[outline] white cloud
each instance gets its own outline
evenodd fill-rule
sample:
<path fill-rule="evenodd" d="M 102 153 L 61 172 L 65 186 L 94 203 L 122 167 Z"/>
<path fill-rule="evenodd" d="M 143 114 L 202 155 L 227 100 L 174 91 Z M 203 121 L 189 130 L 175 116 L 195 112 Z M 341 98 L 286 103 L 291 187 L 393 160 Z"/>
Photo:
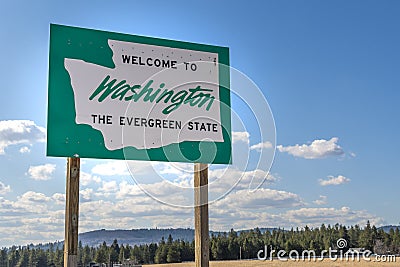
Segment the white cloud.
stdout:
<path fill-rule="evenodd" d="M 120 201 L 124 201 L 124 199 L 129 199 L 134 202 L 139 201 L 143 201 L 143 199 L 153 200 L 151 201 L 157 200 L 162 207 L 167 206 L 176 206 L 183 207 L 181 206 L 192 207 L 193 205 L 193 188 L 184 188 L 180 185 L 164 180 L 155 183 L 147 184 L 130 184 L 126 181 L 122 181 L 119 185 L 119 188 L 115 195 L 116 199 Z M 136 208 L 136 203 L 135 205 L 130 205 Z M 149 206 L 150 207 L 154 205 L 154 203 Z"/>
<path fill-rule="evenodd" d="M 16 244 L 41 243 L 44 241 L 53 242 L 56 240 L 61 240 L 63 237 L 64 221 L 64 204 L 60 210 L 60 205 L 53 200 L 59 199 L 60 194 L 49 197 L 42 193 L 31 191 L 29 191 L 17 197 L 17 200 L 13 201 L 0 198 L 0 226 L 0 236 L 2 237 L 0 241 L 0 246 Z"/>
<path fill-rule="evenodd" d="M 30 153 L 31 151 L 31 149 L 27 146 L 23 146 L 25 147 L 20 148 L 19 152 L 22 154 Z"/>
<path fill-rule="evenodd" d="M 164 180 L 160 182 L 149 184 L 141 184 L 140 186 L 136 184 L 131 184 L 126 181 L 122 181 L 119 185 L 119 189 L 116 195 L 116 199 L 120 199 L 136 197 L 144 197 L 146 196 L 145 192 L 151 195 L 158 196 L 166 196 L 178 194 L 180 189 L 179 187 L 171 183 Z"/>
<path fill-rule="evenodd" d="M 117 191 L 118 189 L 118 187 L 116 181 L 111 181 L 107 182 L 103 181 L 102 183 L 102 187 L 99 188 L 99 191 L 106 193 L 112 193 Z"/>
<path fill-rule="evenodd" d="M 280 152 L 286 152 L 293 156 L 298 157 L 309 159 L 313 159 L 324 158 L 328 156 L 339 156 L 344 154 L 343 149 L 337 144 L 338 140 L 338 137 L 334 137 L 329 140 L 325 140 L 323 139 L 319 140 L 315 140 L 309 145 L 304 144 L 300 145 L 297 144 L 293 146 L 289 146 L 285 147 L 281 145 L 278 145 L 277 148 Z"/>
<path fill-rule="evenodd" d="M 158 175 L 158 176 L 168 180 L 173 180 L 175 184 L 179 184 L 183 186 L 193 186 L 191 182 L 193 179 L 194 172 L 194 168 L 193 163 L 166 162 L 152 162 L 152 166 L 154 170 L 154 175 Z"/>
<path fill-rule="evenodd" d="M 134 196 L 143 195 L 143 193 L 139 187 L 138 185 L 129 184 L 128 182 L 124 181 L 122 181 L 119 185 L 119 190 L 116 195 L 117 198 L 121 199 L 126 197 L 130 197 Z"/>
<path fill-rule="evenodd" d="M 64 204 L 66 200 L 66 195 L 64 194 L 58 193 L 54 193 L 51 198 L 58 204 Z"/>
<path fill-rule="evenodd" d="M 80 182 L 82 186 L 87 186 L 92 183 L 99 183 L 101 182 L 101 178 L 97 176 L 92 175 L 88 173 L 81 171 L 80 174 Z"/>
<path fill-rule="evenodd" d="M 26 192 L 22 195 L 17 197 L 17 201 L 13 202 L 12 205 L 13 209 L 19 210 L 21 212 L 38 214 L 42 214 L 48 211 L 48 204 L 50 200 L 51 202 L 51 198 L 42 193 L 31 191 L 27 191 L 29 192 Z"/>
<path fill-rule="evenodd" d="M 250 145 L 250 150 L 253 150 L 260 151 L 264 149 L 271 149 L 273 146 L 271 142 L 267 141 L 264 141 L 266 142 L 256 144 L 251 146 Z"/>
<path fill-rule="evenodd" d="M 5 150 L 8 146 L 12 145 L 21 144 L 27 144 L 31 145 L 36 142 L 45 142 L 46 137 L 46 133 L 45 128 L 36 125 L 33 121 L 27 120 L 7 120 L 3 121 L 0 121 L 0 155 L 5 154 Z"/>
<path fill-rule="evenodd" d="M 277 208 L 284 208 L 300 206 L 304 205 L 304 204 L 300 197 L 296 194 L 289 192 L 270 189 L 261 188 L 250 192 L 251 191 L 246 190 L 240 190 L 233 192 L 228 195 L 223 199 L 215 203 L 215 205 L 220 208 L 223 207 L 223 209 L 232 209 L 243 208 L 254 209 Z"/>
<path fill-rule="evenodd" d="M 322 223 L 333 225 L 337 223 L 345 225 L 365 225 L 368 219 L 374 225 L 379 226 L 383 224 L 384 220 L 363 210 L 352 210 L 348 207 L 343 207 L 338 209 L 334 208 L 307 208 L 291 209 L 282 213 L 260 210 L 256 212 L 248 209 L 231 209 L 227 210 L 210 208 L 210 229 L 217 230 L 226 230 L 233 227 L 235 229 L 246 229 L 263 226 L 270 227 L 278 227 L 289 229 L 292 227 L 301 227 L 307 225 L 310 227 L 319 227 Z"/>
<path fill-rule="evenodd" d="M 367 220 L 378 226 L 383 223 L 382 218 L 374 216 L 363 210 L 353 210 L 349 207 L 335 208 L 329 207 L 305 208 L 301 197 L 294 193 L 284 191 L 268 189 L 262 189 L 252 192 L 245 190 L 235 191 L 222 200 L 210 205 L 210 229 L 214 230 L 245 229 L 256 227 L 282 227 L 287 229 L 291 227 L 302 226 L 318 227 L 323 223 L 332 225 L 339 223 L 346 225 L 365 225 Z M 116 198 L 114 193 L 109 195 L 103 194 L 100 199 L 95 199 L 96 195 L 95 189 L 87 188 L 80 191 L 81 198 L 80 211 L 80 231 L 82 232 L 104 228 L 111 229 L 127 229 L 149 227 L 193 227 L 193 208 L 184 208 L 174 207 L 160 203 L 145 195 L 135 186 L 122 181 L 119 185 L 119 191 L 128 187 L 132 190 L 122 198 Z M 52 242 L 63 238 L 64 226 L 64 208 L 65 194 L 56 193 L 50 196 L 38 192 L 28 191 L 14 201 L 8 200 L 0 196 L 0 237 L 1 235 L 0 246 L 18 244 Z M 171 192 L 174 198 L 180 197 L 178 189 L 170 190 L 168 181 L 161 184 L 147 184 L 149 188 L 159 189 L 161 193 Z M 113 183 L 107 183 L 105 187 L 114 187 Z"/>
<path fill-rule="evenodd" d="M 315 203 L 317 205 L 323 205 L 327 204 L 327 196 L 321 195 L 320 194 L 319 199 L 313 201 L 313 203 Z"/>
<path fill-rule="evenodd" d="M 22 195 L 23 196 L 18 197 L 19 201 L 24 202 L 32 202 L 41 203 L 45 202 L 50 201 L 51 198 L 46 196 L 45 194 L 32 191 L 27 191 L 27 192 Z"/>
<path fill-rule="evenodd" d="M 85 188 L 87 189 L 80 190 L 80 195 L 82 199 L 86 201 L 91 200 L 91 199 L 93 195 L 93 189 L 91 188 Z"/>
<path fill-rule="evenodd" d="M 98 200 L 82 203 L 80 206 L 80 214 L 84 217 L 95 217 L 109 215 L 112 213 L 115 208 L 115 203 L 111 202 L 113 201 L 108 200 L 100 199 L 102 200 Z M 81 221 L 85 221 L 84 219 Z"/>
<path fill-rule="evenodd" d="M 182 175 L 189 175 L 193 176 L 194 170 L 193 163 L 189 163 L 169 162 L 154 162 L 153 165 L 154 169 L 160 173 L 161 174 Z"/>
<path fill-rule="evenodd" d="M 354 211 L 347 207 L 343 207 L 339 209 L 333 208 L 303 208 L 296 210 L 291 210 L 286 212 L 284 216 L 287 220 L 292 222 L 298 225 L 302 225 L 307 224 L 313 226 L 320 226 L 322 222 L 326 224 L 334 224 L 339 223 L 347 225 L 351 225 L 358 224 L 363 225 L 369 220 L 375 224 L 380 225 L 383 221 L 383 220 L 370 214 L 365 211 Z"/>
<path fill-rule="evenodd" d="M 129 175 L 129 173 L 126 162 L 122 160 L 116 160 L 112 161 L 109 161 L 105 163 L 99 164 L 93 167 L 92 169 L 92 173 L 100 175 L 108 176 L 119 175 Z"/>
<path fill-rule="evenodd" d="M 47 180 L 51 179 L 51 176 L 54 172 L 56 168 L 56 165 L 54 164 L 43 164 L 45 165 L 31 166 L 29 167 L 27 175 L 28 173 L 30 177 L 31 178 L 35 180 Z"/>
<path fill-rule="evenodd" d="M 232 167 L 228 168 L 215 169 L 209 170 L 210 192 L 214 192 L 227 193 L 232 189 L 238 190 L 245 189 L 251 190 L 255 189 L 265 182 L 270 183 L 275 183 L 278 179 L 270 173 L 260 169 L 245 171 L 239 170 Z"/>
<path fill-rule="evenodd" d="M 182 189 L 179 185 L 164 180 L 156 183 L 147 184 L 133 185 L 129 184 L 125 181 L 119 184 L 120 192 L 117 194 L 119 198 L 125 196 L 144 195 L 144 191 L 148 194 L 156 197 L 160 197 L 160 196 L 164 197 L 169 196 L 177 198 L 177 197 Z"/>
<path fill-rule="evenodd" d="M 256 170 L 247 171 L 243 172 L 243 178 L 241 181 L 242 184 L 250 183 L 248 184 L 258 182 L 262 180 L 267 182 L 269 183 L 273 183 L 277 181 L 279 179 L 273 175 L 265 170 L 255 169 Z"/>
<path fill-rule="evenodd" d="M 336 177 L 332 176 L 328 176 L 328 178 L 327 180 L 319 179 L 319 183 L 321 186 L 334 185 L 338 185 L 350 182 L 350 179 L 345 177 L 345 176 L 340 175 Z"/>
<path fill-rule="evenodd" d="M 20 206 L 16 205 L 17 204 L 13 201 L 8 200 L 3 197 L 0 197 L 0 214 L 2 218 L 2 220 L 0 220 L 0 222 L 3 221 L 5 216 L 14 216 L 27 215 L 25 214 L 32 212 L 30 211 L 29 211 Z"/>
<path fill-rule="evenodd" d="M 141 185 L 129 184 L 126 180 L 119 184 L 119 190 L 116 195 L 118 199 L 127 196 L 134 196 L 143 194 L 141 189 L 163 201 L 171 197 L 175 194 L 186 196 L 190 195 L 190 203 L 179 203 L 175 201 L 169 204 L 186 206 L 191 205 L 192 201 L 193 187 L 193 179 L 194 173 L 193 168 L 193 164 L 173 163 L 158 163 L 153 165 L 153 175 L 147 175 L 148 179 L 141 177 L 141 181 L 135 180 Z M 265 182 L 272 183 L 276 181 L 276 177 L 263 170 L 255 169 L 257 170 L 242 171 L 233 167 L 225 168 L 221 168 L 218 166 L 211 166 L 209 170 L 209 189 L 210 193 L 209 198 L 211 202 L 222 197 L 233 189 L 234 190 L 245 189 L 250 190 L 255 189 Z"/>
<path fill-rule="evenodd" d="M 249 136 L 250 136 L 248 132 L 244 131 L 242 132 L 232 132 L 232 143 L 243 142 L 247 144 L 249 144 Z"/>
<path fill-rule="evenodd" d="M 11 189 L 10 185 L 7 185 L 7 186 L 2 182 L 0 180 L 0 195 L 3 195 L 9 192 L 11 192 Z"/>

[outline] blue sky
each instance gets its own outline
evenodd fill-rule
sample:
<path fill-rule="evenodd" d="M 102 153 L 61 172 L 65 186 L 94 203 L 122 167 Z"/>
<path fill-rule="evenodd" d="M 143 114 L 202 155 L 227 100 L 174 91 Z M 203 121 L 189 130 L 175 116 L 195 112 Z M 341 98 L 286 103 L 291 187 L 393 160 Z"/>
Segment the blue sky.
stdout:
<path fill-rule="evenodd" d="M 51 241 L 63 239 L 65 176 L 66 159 L 45 157 L 45 129 L 46 125 L 49 31 L 50 22 L 81 27 L 225 46 L 229 46 L 231 65 L 249 77 L 260 89 L 268 101 L 275 119 L 277 151 L 270 175 L 260 190 L 250 194 L 240 185 L 223 199 L 210 206 L 210 228 L 215 230 L 240 229 L 258 226 L 267 227 L 317 226 L 323 223 L 364 224 L 368 220 L 379 225 L 399 223 L 398 190 L 400 183 L 398 172 L 400 141 L 399 107 L 400 93 L 400 22 L 398 1 L 244 1 L 233 4 L 229 1 L 204 1 L 192 3 L 185 1 L 59 1 L 7 1 L 2 1 L 0 12 L 0 69 L 2 101 L 0 111 L 0 246 Z M 122 161 L 94 160 L 83 160 L 81 184 L 81 231 L 103 228 L 180 227 L 193 227 L 193 210 L 173 207 L 156 202 L 138 189 Z M 155 169 L 166 176 L 182 175 L 167 164 L 135 162 L 135 172 L 143 179 L 151 175 L 150 170 Z M 234 146 L 258 144 L 261 140 L 253 139 L 256 130 L 251 123 L 243 129 L 234 123 L 236 135 Z M 149 187 L 157 187 L 165 198 L 172 189 L 161 183 Z M 245 113 L 238 101 L 233 101 L 233 112 Z M 178 182 L 190 184 L 190 177 L 183 176 Z M 219 178 L 217 169 L 210 173 L 211 178 Z M 229 178 L 244 174 L 232 171 Z M 261 170 L 256 177 L 263 178 L 265 174 Z"/>

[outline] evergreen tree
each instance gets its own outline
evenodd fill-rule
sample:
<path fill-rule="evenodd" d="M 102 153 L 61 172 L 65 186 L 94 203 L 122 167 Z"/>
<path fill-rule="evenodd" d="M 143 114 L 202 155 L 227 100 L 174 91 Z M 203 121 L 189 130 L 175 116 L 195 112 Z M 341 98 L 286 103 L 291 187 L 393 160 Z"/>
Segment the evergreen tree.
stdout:
<path fill-rule="evenodd" d="M 349 238 L 349 243 L 348 241 L 349 247 L 359 247 L 358 240 L 359 242 L 359 237 L 360 229 L 357 224 L 356 226 L 351 226 L 348 232 Z"/>
<path fill-rule="evenodd" d="M 147 245 L 144 245 L 142 249 L 143 251 L 142 255 L 143 259 L 143 263 L 147 263 L 147 264 L 153 261 L 150 257 L 150 252 L 149 245 L 145 244 Z"/>
<path fill-rule="evenodd" d="M 144 261 L 143 256 L 143 252 L 141 248 L 142 247 L 140 247 L 136 245 L 135 245 L 132 250 L 131 253 L 133 259 L 138 263 L 143 263 Z"/>
<path fill-rule="evenodd" d="M 96 250 L 95 261 L 95 262 L 100 263 L 108 263 L 109 261 L 109 253 L 108 248 L 106 244 L 106 242 L 102 242 L 104 243 Z"/>
<path fill-rule="evenodd" d="M 391 251 L 394 253 L 400 253 L 400 232 L 398 227 L 396 227 L 396 228 L 391 236 L 391 241 L 392 239 L 391 246 Z"/>
<path fill-rule="evenodd" d="M 366 226 L 361 233 L 359 242 L 360 246 L 368 250 L 372 251 L 373 249 L 374 244 L 373 243 L 373 231 L 370 225 L 370 222 L 368 221 Z"/>
<path fill-rule="evenodd" d="M 40 248 L 37 252 L 36 257 L 36 267 L 48 267 L 49 265 L 47 259 L 47 253 L 41 249 Z"/>
<path fill-rule="evenodd" d="M 122 263 L 124 262 L 126 258 L 125 257 L 125 249 L 123 243 L 120 248 L 119 257 L 118 255 L 118 260 L 121 264 Z"/>
<path fill-rule="evenodd" d="M 54 263 L 54 259 L 55 255 L 54 250 L 54 245 L 55 244 L 51 243 L 49 244 L 49 248 L 47 252 L 47 260 L 50 266 L 51 263 L 55 264 Z"/>
<path fill-rule="evenodd" d="M 172 236 L 170 233 L 167 240 L 167 243 L 165 243 L 169 246 L 172 244 L 173 240 Z"/>
<path fill-rule="evenodd" d="M 212 238 L 211 249 L 213 259 L 218 260 L 224 260 L 226 255 L 228 254 L 227 247 L 227 243 L 226 236 L 223 236 L 219 234 L 217 237 Z"/>
<path fill-rule="evenodd" d="M 238 259 L 239 257 L 240 245 L 239 247 L 238 241 L 238 237 L 236 232 L 232 229 L 231 229 L 228 236 L 228 252 L 227 259 L 231 260 Z M 262 242 L 260 241 L 262 240 L 258 239 L 259 242 Z M 261 238 L 261 235 L 260 236 Z"/>
<path fill-rule="evenodd" d="M 163 236 L 162 239 L 160 242 L 156 251 L 154 259 L 155 263 L 159 264 L 162 263 L 166 263 L 167 251 L 167 243 L 166 245 L 165 241 Z"/>
<path fill-rule="evenodd" d="M 82 262 L 83 266 L 85 266 L 93 260 L 91 253 L 91 251 L 88 245 L 85 245 L 85 246 L 82 251 Z"/>
<path fill-rule="evenodd" d="M 194 261 L 194 248 L 192 251 L 192 247 L 190 242 L 186 242 L 183 240 L 181 241 L 180 242 L 181 260 L 182 261 Z"/>
<path fill-rule="evenodd" d="M 16 266 L 19 267 L 27 267 L 29 263 L 29 250 L 27 249 L 22 249 L 20 256 L 20 258 Z"/>
<path fill-rule="evenodd" d="M 149 254 L 150 262 L 148 263 L 155 263 L 155 259 L 157 248 L 158 250 L 158 245 L 154 243 L 153 243 L 149 245 Z"/>
<path fill-rule="evenodd" d="M 2 266 L 6 267 L 7 265 L 8 258 L 7 257 L 7 252 L 5 248 L 4 248 L 0 250 L 0 266 Z"/>
<path fill-rule="evenodd" d="M 111 246 L 110 245 L 109 254 L 109 259 L 111 263 L 117 263 L 119 261 L 119 257 L 120 249 L 117 239 L 114 239 L 114 240 Z"/>
<path fill-rule="evenodd" d="M 63 250 L 64 252 L 64 246 L 60 249 L 58 246 L 56 249 L 54 259 L 54 263 L 57 267 L 59 266 L 61 266 L 59 267 L 64 266 L 64 255 Z"/>
<path fill-rule="evenodd" d="M 8 257 L 7 255 L 8 261 L 9 266 L 16 266 L 19 261 L 20 255 L 19 250 L 16 250 L 16 247 L 14 246 L 10 249 L 12 250 L 8 252 Z"/>
<path fill-rule="evenodd" d="M 344 238 L 348 243 L 348 247 L 363 247 L 379 254 L 387 253 L 395 254 L 400 252 L 400 232 L 398 228 L 392 228 L 387 234 L 383 229 L 379 229 L 367 222 L 366 226 L 362 229 L 357 225 L 348 227 L 338 224 L 332 226 L 323 224 L 318 228 L 310 228 L 306 226 L 302 229 L 296 228 L 289 231 L 278 229 L 262 233 L 258 228 L 247 231 L 243 231 L 239 234 L 232 229 L 228 232 L 210 236 L 210 259 L 215 260 L 238 260 L 240 247 L 242 251 L 242 258 L 257 258 L 257 252 L 266 245 L 276 250 L 283 249 L 287 251 L 296 250 L 301 254 L 305 250 L 314 250 L 318 256 L 323 249 L 335 248 L 338 238 Z M 79 265 L 83 266 L 94 260 L 99 263 L 122 262 L 126 259 L 134 259 L 140 264 L 165 263 L 172 263 L 184 261 L 194 261 L 195 241 L 187 242 L 183 240 L 174 240 L 171 234 L 167 239 L 162 238 L 159 244 L 155 243 L 131 246 L 127 245 L 119 246 L 116 239 L 109 247 L 105 242 L 99 247 L 82 246 L 80 241 L 78 251 Z M 53 244 L 49 243 L 47 251 L 32 245 L 25 247 L 13 247 L 0 250 L 0 267 L 6 266 L 19 267 L 63 267 L 64 250 L 57 243 Z"/>
<path fill-rule="evenodd" d="M 167 254 L 166 259 L 167 263 L 176 263 L 181 261 L 180 254 L 178 250 L 178 249 L 175 244 L 170 244 L 172 245 L 169 245 Z"/>
<path fill-rule="evenodd" d="M 78 247 L 77 251 L 78 255 L 77 254 L 78 258 L 78 265 L 82 266 L 83 264 L 83 246 L 81 241 L 80 239 L 78 243 Z"/>

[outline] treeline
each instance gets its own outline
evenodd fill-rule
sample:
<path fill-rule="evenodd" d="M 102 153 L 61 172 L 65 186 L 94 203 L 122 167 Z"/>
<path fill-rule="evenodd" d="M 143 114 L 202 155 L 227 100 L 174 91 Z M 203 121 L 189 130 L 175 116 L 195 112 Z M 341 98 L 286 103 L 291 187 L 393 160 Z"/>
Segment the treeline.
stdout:
<path fill-rule="evenodd" d="M 278 251 L 282 249 L 286 251 L 296 250 L 300 253 L 304 250 L 314 250 L 318 256 L 322 250 L 337 249 L 337 240 L 341 238 L 346 240 L 347 244 L 344 250 L 351 248 L 364 248 L 378 254 L 400 254 L 400 233 L 398 228 L 392 229 L 387 233 L 382 229 L 378 229 L 368 223 L 363 229 L 357 225 L 349 227 L 337 224 L 333 226 L 325 226 L 324 224 L 317 228 L 305 227 L 301 229 L 292 229 L 288 231 L 281 229 L 263 232 L 257 228 L 252 230 L 239 232 L 233 231 L 210 236 L 210 260 L 228 260 L 256 258 L 259 250 L 264 249 L 265 245 Z M 82 246 L 79 242 L 78 255 L 78 266 L 86 266 L 89 262 L 106 263 L 117 263 L 129 260 L 139 264 L 156 263 L 171 263 L 189 261 L 194 261 L 194 255 L 195 245 L 193 241 L 174 240 L 170 234 L 167 239 L 162 238 L 160 242 L 133 246 L 127 245 L 119 245 L 117 240 L 108 246 L 105 242 L 97 247 Z M 30 267 L 63 266 L 63 248 L 50 244 L 47 249 L 31 247 L 19 247 L 3 248 L 0 252 L 0 267 Z"/>

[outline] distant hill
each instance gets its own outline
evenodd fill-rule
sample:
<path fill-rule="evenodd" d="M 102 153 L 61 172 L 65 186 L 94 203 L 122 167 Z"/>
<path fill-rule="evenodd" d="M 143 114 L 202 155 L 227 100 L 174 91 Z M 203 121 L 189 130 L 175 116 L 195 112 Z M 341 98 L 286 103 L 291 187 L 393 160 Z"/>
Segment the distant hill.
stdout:
<path fill-rule="evenodd" d="M 142 244 L 159 243 L 163 236 L 166 240 L 170 234 L 174 240 L 178 239 L 190 242 L 194 240 L 194 229 L 187 228 L 165 229 L 143 229 L 121 230 L 106 230 L 104 229 L 87 232 L 79 234 L 79 241 L 81 241 L 83 246 L 88 245 L 91 247 L 95 247 L 100 245 L 105 241 L 108 246 L 116 239 L 121 246 L 121 244 L 138 245 Z M 51 245 L 58 248 L 62 248 L 64 241 L 57 241 L 53 243 L 30 244 L 29 247 L 34 248 L 40 248 L 45 250 L 49 249 Z M 262 234 L 268 231 L 278 230 L 278 228 L 259 228 Z M 210 235 L 213 234 L 215 235 L 227 233 L 227 232 L 210 231 Z M 237 233 L 251 231 L 249 230 L 238 230 Z"/>
<path fill-rule="evenodd" d="M 185 229 L 179 228 L 177 229 L 143 229 L 121 230 L 108 230 L 102 229 L 79 234 L 79 240 L 82 241 L 83 246 L 87 245 L 92 246 L 97 246 L 101 244 L 105 241 L 107 244 L 111 244 L 116 238 L 120 245 L 121 244 L 137 245 L 151 243 L 158 243 L 163 236 L 166 240 L 170 234 L 174 240 L 178 239 L 188 241 L 192 241 L 194 238 L 194 229 Z"/>
<path fill-rule="evenodd" d="M 105 241 L 109 246 L 116 239 L 121 246 L 121 244 L 138 245 L 143 244 L 158 243 L 163 237 L 167 239 L 170 233 L 174 240 L 180 239 L 191 242 L 194 238 L 194 230 L 189 228 L 179 228 L 175 229 L 171 228 L 169 229 L 143 229 L 121 230 L 106 230 L 104 229 L 87 232 L 79 234 L 79 239 L 82 243 L 83 246 L 88 245 L 91 247 L 96 247 L 100 245 Z M 61 248 L 63 245 L 63 241 L 57 241 L 53 243 L 37 244 L 36 245 L 32 244 L 26 246 L 33 248 L 49 249 L 51 246 Z M 382 229 L 387 233 L 392 229 L 398 228 L 400 231 L 400 226 L 388 225 L 377 228 Z M 277 230 L 285 231 L 287 230 L 276 228 L 259 228 L 261 233 L 270 232 Z M 216 235 L 230 232 L 218 232 L 210 231 L 210 235 L 212 234 Z M 237 233 L 252 231 L 244 229 L 245 230 L 236 230 Z"/>
<path fill-rule="evenodd" d="M 397 227 L 400 231 L 400 226 L 390 225 L 386 225 L 388 226 L 383 226 L 376 229 L 380 230 L 378 229 L 382 229 L 387 233 L 389 233 L 390 229 L 396 230 Z"/>
<path fill-rule="evenodd" d="M 119 244 L 139 245 L 141 244 L 158 243 L 163 236 L 166 240 L 170 234 L 174 240 L 180 239 L 186 241 L 193 241 L 194 237 L 194 230 L 189 228 L 185 229 L 181 228 L 174 229 L 143 229 L 121 230 L 108 230 L 102 229 L 79 234 L 79 240 L 82 241 L 83 246 L 87 245 L 92 246 L 97 246 L 101 244 L 105 241 L 107 244 L 111 244 L 116 238 Z M 269 231 L 277 230 L 277 228 L 259 228 L 262 233 Z M 224 232 L 218 232 L 210 231 L 210 234 L 214 234 L 216 235 Z M 251 231 L 249 230 L 241 230 L 244 231 Z M 242 231 L 236 231 L 239 233 Z"/>

